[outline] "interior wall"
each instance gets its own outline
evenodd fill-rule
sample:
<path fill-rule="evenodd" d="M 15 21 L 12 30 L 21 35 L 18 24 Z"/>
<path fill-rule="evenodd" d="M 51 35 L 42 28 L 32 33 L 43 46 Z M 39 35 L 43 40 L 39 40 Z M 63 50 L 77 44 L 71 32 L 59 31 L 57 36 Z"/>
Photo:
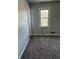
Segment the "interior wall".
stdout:
<path fill-rule="evenodd" d="M 61 1 L 59 0 L 27 0 L 31 3 L 35 3 L 40 2 L 48 2 L 57 1 Z"/>
<path fill-rule="evenodd" d="M 20 58 L 22 55 L 27 44 L 28 43 L 30 34 L 29 35 L 30 31 L 29 32 L 30 29 L 30 25 L 29 27 L 30 21 L 29 23 L 30 17 L 30 9 L 27 1 L 25 0 L 18 0 L 18 58 L 20 59 Z"/>
<path fill-rule="evenodd" d="M 58 2 L 52 2 L 50 3 L 35 3 L 31 4 L 31 13 L 32 27 L 32 34 L 48 34 L 52 32 L 54 32 L 58 34 L 60 33 L 60 3 Z M 46 28 L 40 27 L 39 22 L 40 24 L 39 12 L 39 8 L 46 8 L 46 7 L 50 8 L 50 15 L 49 24 L 50 22 L 49 27 Z"/>

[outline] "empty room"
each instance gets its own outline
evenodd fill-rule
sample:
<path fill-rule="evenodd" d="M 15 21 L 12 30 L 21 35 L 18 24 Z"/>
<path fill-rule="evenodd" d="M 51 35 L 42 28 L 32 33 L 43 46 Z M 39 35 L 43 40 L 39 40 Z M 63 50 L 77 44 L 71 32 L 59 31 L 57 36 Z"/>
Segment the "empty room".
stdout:
<path fill-rule="evenodd" d="M 60 59 L 60 0 L 18 0 L 18 59 Z"/>
<path fill-rule="evenodd" d="M 0 0 L 0 59 L 79 59 L 79 7 L 79 0 L 4 0 Z"/>

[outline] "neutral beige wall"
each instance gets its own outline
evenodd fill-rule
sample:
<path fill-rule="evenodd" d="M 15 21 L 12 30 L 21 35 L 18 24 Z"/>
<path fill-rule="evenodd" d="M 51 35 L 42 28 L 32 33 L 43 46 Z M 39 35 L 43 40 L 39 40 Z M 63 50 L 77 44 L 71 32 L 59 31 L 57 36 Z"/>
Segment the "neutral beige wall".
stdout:
<path fill-rule="evenodd" d="M 25 0 L 18 0 L 18 26 L 20 31 L 22 28 L 25 17 L 25 14 L 27 10 L 26 9 L 26 4 Z"/>
<path fill-rule="evenodd" d="M 28 43 L 30 34 L 29 33 L 29 19 L 30 21 L 29 17 L 30 11 L 28 3 L 26 0 L 18 0 L 18 55 L 19 59 L 20 59 L 22 55 L 27 44 Z"/>

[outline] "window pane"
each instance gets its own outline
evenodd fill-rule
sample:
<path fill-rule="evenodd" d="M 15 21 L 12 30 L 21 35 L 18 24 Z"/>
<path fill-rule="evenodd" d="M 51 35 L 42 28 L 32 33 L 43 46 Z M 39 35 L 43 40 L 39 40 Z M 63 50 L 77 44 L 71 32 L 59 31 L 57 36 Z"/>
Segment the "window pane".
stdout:
<path fill-rule="evenodd" d="M 48 26 L 48 19 L 41 19 L 42 21 L 41 22 L 41 26 Z"/>
<path fill-rule="evenodd" d="M 41 13 L 41 26 L 48 26 L 48 10 L 42 10 L 40 11 Z"/>
<path fill-rule="evenodd" d="M 47 17 L 48 19 L 48 10 L 41 10 L 41 18 L 43 18 Z"/>

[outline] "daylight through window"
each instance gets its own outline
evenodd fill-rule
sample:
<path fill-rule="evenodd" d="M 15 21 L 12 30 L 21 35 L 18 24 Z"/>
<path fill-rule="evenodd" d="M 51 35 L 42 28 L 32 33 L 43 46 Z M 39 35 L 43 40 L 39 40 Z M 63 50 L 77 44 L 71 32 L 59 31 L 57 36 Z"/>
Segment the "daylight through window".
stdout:
<path fill-rule="evenodd" d="M 40 18 L 41 22 L 41 26 L 43 27 L 47 27 L 48 25 L 48 10 L 40 10 L 41 16 L 40 14 L 41 20 Z"/>

